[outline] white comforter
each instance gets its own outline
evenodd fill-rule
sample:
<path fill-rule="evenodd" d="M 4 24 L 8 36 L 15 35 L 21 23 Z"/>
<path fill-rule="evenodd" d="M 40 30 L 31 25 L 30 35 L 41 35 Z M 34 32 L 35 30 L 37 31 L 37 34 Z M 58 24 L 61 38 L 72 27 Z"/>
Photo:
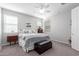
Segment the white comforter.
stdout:
<path fill-rule="evenodd" d="M 34 45 L 33 45 L 35 42 L 41 40 L 39 39 L 40 40 L 35 39 L 35 41 L 33 38 L 33 40 L 30 38 L 39 37 L 45 37 L 50 35 L 42 33 L 36 34 L 32 33 L 34 34 L 25 34 L 21 33 L 20 35 L 19 33 L 19 45 L 22 46 L 22 47 L 24 51 L 28 50 L 32 50 L 34 47 Z M 30 43 L 27 42 L 31 41 L 30 42 Z"/>

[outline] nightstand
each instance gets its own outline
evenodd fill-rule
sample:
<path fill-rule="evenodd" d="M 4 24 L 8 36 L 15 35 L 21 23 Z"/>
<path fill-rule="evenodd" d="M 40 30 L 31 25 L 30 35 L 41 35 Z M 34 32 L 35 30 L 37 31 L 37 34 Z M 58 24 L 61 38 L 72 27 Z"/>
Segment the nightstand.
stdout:
<path fill-rule="evenodd" d="M 12 43 L 16 44 L 18 40 L 18 35 L 14 35 L 16 36 L 7 36 L 7 42 L 11 43 L 10 44 L 11 46 Z"/>

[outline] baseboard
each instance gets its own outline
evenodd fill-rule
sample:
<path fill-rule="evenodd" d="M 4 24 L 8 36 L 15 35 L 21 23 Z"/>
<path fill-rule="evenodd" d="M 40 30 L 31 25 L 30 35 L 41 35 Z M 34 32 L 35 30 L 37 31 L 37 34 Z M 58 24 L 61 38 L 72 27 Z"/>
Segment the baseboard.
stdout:
<path fill-rule="evenodd" d="M 72 47 L 70 46 L 72 45 L 61 42 L 52 40 L 52 42 L 57 42 L 61 44 L 65 45 L 69 47 Z"/>
<path fill-rule="evenodd" d="M 4 43 L 6 44 L 0 44 L 3 46 L 9 45 L 9 43 Z"/>

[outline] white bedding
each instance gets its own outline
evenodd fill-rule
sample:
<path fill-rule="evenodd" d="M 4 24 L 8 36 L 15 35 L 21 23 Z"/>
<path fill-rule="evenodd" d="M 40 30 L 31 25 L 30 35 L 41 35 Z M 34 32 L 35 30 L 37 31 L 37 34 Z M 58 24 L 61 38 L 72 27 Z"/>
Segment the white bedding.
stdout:
<path fill-rule="evenodd" d="M 39 33 L 35 34 L 34 33 L 32 34 L 28 34 L 20 33 L 19 36 L 19 44 L 23 49 L 25 52 L 27 48 L 27 51 L 29 49 L 30 50 L 34 48 L 33 45 L 35 43 L 32 42 L 26 45 L 30 45 L 32 47 L 28 48 L 30 47 L 26 48 L 25 46 L 26 42 L 30 39 L 33 40 L 30 38 L 39 37 L 45 37 L 50 35 L 43 33 L 41 33 L 37 34 Z"/>
<path fill-rule="evenodd" d="M 32 33 L 34 34 L 21 34 L 18 36 L 25 37 L 25 35 L 27 39 L 35 37 L 41 37 L 48 36 L 48 34 L 41 33 L 37 34 Z"/>

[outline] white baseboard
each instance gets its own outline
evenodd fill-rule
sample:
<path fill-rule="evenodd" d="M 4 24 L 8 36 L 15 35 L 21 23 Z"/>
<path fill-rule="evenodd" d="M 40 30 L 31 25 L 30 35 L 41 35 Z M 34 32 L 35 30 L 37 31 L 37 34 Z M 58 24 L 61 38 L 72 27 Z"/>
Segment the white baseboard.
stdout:
<path fill-rule="evenodd" d="M 4 43 L 6 44 L 0 44 L 3 46 L 9 45 L 9 43 Z"/>
<path fill-rule="evenodd" d="M 66 45 L 70 47 L 72 45 L 65 43 L 61 42 L 52 40 L 53 42 L 57 42 L 61 44 Z"/>

